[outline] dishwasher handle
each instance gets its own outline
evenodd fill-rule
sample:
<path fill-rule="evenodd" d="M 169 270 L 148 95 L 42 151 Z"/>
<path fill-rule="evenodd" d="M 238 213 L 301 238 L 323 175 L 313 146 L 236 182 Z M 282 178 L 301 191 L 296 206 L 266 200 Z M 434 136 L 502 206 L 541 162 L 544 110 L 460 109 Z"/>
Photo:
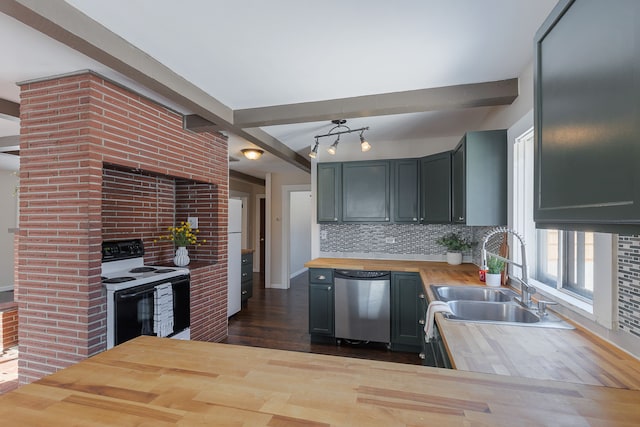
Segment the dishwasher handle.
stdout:
<path fill-rule="evenodd" d="M 334 278 L 352 279 L 379 280 L 390 280 L 390 271 L 374 271 L 352 270 L 334 270 Z"/>

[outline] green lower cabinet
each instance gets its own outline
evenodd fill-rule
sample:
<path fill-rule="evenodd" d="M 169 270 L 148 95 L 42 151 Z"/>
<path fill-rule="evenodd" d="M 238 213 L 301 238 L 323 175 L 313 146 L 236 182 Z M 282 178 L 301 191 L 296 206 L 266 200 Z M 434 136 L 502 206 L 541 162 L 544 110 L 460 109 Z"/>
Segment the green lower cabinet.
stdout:
<path fill-rule="evenodd" d="M 309 269 L 309 332 L 313 336 L 317 336 L 334 337 L 334 299 L 333 272 L 329 269 Z"/>
<path fill-rule="evenodd" d="M 423 351 L 425 309 L 426 311 L 424 293 L 421 280 L 417 273 L 391 273 L 391 349 L 395 351 L 404 351 L 420 353 Z"/>

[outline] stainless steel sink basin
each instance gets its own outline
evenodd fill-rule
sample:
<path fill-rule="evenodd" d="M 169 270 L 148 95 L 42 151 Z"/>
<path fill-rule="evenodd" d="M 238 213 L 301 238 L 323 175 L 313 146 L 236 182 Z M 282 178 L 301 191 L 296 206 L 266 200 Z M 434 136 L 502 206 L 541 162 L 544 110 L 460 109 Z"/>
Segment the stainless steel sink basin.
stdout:
<path fill-rule="evenodd" d="M 453 313 L 448 317 L 463 320 L 480 321 L 491 322 L 528 323 L 535 323 L 540 322 L 540 318 L 528 310 L 518 305 L 498 302 L 474 301 L 449 301 L 448 304 Z"/>
<path fill-rule="evenodd" d="M 519 296 L 517 292 L 504 288 L 490 288 L 482 286 L 462 286 L 432 285 L 430 286 L 438 300 L 447 302 L 452 313 L 443 313 L 448 320 L 482 323 L 492 323 L 496 324 L 566 329 L 573 329 L 573 326 L 549 312 L 544 316 L 538 316 L 535 309 L 527 309 L 514 301 L 514 297 Z"/>
<path fill-rule="evenodd" d="M 516 292 L 512 290 L 503 288 L 490 288 L 482 286 L 454 286 L 430 285 L 435 294 L 437 299 L 441 301 L 451 301 L 455 300 L 476 301 L 505 302 L 511 301 L 513 297 L 518 296 Z"/>

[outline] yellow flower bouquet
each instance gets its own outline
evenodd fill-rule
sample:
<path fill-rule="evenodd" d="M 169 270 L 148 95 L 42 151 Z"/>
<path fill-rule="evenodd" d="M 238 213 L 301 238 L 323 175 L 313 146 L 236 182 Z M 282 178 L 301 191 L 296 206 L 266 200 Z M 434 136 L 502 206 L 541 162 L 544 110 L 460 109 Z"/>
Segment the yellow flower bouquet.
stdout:
<path fill-rule="evenodd" d="M 158 238 L 161 240 L 170 240 L 174 242 L 175 246 L 179 247 L 183 247 L 189 245 L 195 245 L 199 246 L 200 244 L 198 241 L 196 234 L 199 233 L 199 229 L 192 229 L 190 223 L 186 222 L 181 222 L 180 225 L 175 227 L 173 226 L 168 227 L 169 235 L 163 235 Z M 201 243 L 206 243 L 206 240 L 202 239 Z"/>

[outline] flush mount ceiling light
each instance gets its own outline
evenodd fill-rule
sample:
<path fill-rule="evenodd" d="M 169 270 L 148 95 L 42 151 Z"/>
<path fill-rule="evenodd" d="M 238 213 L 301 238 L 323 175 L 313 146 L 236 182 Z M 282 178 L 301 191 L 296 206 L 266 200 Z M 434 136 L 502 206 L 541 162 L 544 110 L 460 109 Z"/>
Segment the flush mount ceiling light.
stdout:
<path fill-rule="evenodd" d="M 263 155 L 264 151 L 259 149 L 254 148 L 250 148 L 248 149 L 242 149 L 241 151 L 246 158 L 250 160 L 256 160 L 260 158 Z"/>
<path fill-rule="evenodd" d="M 315 136 L 315 144 L 309 155 L 312 158 L 316 158 L 318 154 L 319 138 L 337 136 L 335 142 L 326 150 L 332 155 L 336 154 L 338 145 L 340 141 L 340 135 L 355 132 L 360 132 L 360 137 L 361 151 L 364 152 L 371 150 L 371 146 L 364 137 L 364 131 L 369 130 L 369 127 L 364 127 L 356 129 L 351 129 L 345 125 L 346 120 L 332 120 L 332 122 L 335 126 L 326 134 L 318 135 Z"/>

